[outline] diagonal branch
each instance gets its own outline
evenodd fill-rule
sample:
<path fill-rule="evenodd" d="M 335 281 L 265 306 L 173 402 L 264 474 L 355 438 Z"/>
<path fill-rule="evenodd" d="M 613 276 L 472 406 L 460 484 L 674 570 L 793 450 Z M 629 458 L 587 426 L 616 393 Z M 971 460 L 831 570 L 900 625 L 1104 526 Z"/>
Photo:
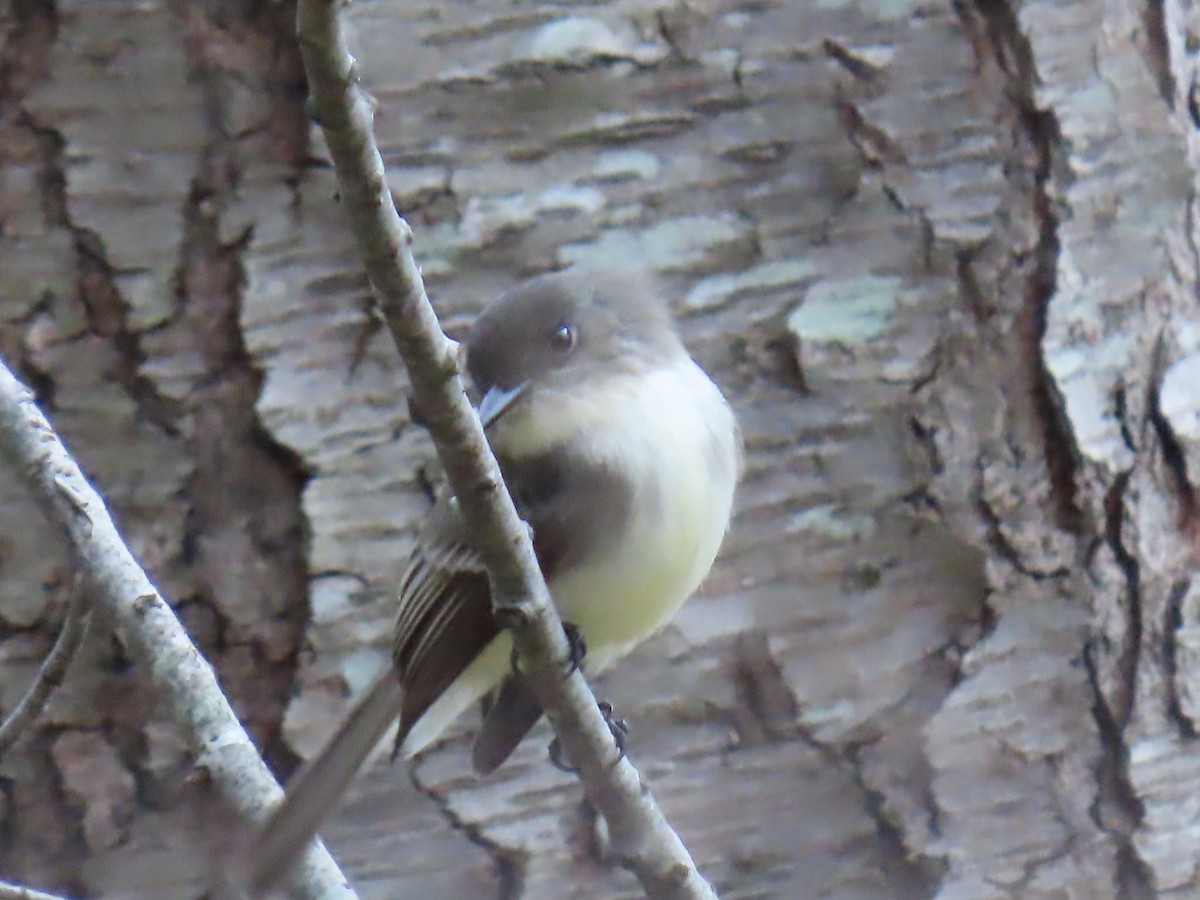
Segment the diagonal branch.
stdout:
<path fill-rule="evenodd" d="M 347 49 L 336 0 L 300 0 L 297 17 L 300 47 L 310 86 L 313 116 L 322 127 L 335 167 L 342 201 L 376 295 L 411 379 L 414 405 L 421 410 L 463 514 L 467 529 L 489 572 L 497 616 L 511 627 L 522 667 L 595 808 L 604 816 L 618 859 L 636 875 L 648 895 L 657 898 L 712 898 L 716 895 L 697 870 L 685 846 L 667 822 L 631 762 L 619 753 L 609 728 L 580 672 L 563 677 L 563 660 L 569 656 L 568 643 L 535 558 L 529 534 L 516 511 L 459 376 L 456 345 L 442 333 L 411 252 L 412 231 L 395 209 L 373 134 L 370 104 L 358 85 L 357 66 Z"/>
<path fill-rule="evenodd" d="M 158 690 L 169 699 L 168 708 L 196 756 L 196 762 L 241 816 L 257 819 L 282 793 L 221 691 L 211 667 L 194 646 L 172 610 L 125 545 L 103 501 L 84 476 L 34 401 L 33 394 L 0 362 L 0 450 L 12 460 L 43 503 L 47 515 L 62 526 L 87 579 L 95 603 L 108 607 L 124 645 Z M 355 896 L 324 847 L 316 844 L 306 855 L 297 875 L 297 897 L 351 898 Z"/>
<path fill-rule="evenodd" d="M 0 882 L 0 900 L 66 900 L 63 896 L 47 893 L 36 889 L 5 882 Z"/>
<path fill-rule="evenodd" d="M 91 589 L 78 573 L 74 578 L 67 612 L 55 643 L 43 662 L 33 682 L 0 726 L 0 758 L 4 755 L 21 736 L 36 720 L 41 713 L 54 690 L 61 685 L 70 664 L 86 630 L 87 618 L 91 608 Z"/>

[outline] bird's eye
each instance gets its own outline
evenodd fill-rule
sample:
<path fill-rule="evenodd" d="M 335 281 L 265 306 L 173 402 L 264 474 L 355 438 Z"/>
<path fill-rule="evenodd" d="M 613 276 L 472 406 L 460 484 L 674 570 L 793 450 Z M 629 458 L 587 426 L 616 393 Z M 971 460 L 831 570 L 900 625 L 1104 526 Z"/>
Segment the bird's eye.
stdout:
<path fill-rule="evenodd" d="M 564 322 L 559 324 L 554 330 L 551 336 L 551 341 L 554 348 L 560 352 L 567 352 L 574 348 L 576 340 L 576 334 L 574 328 L 569 324 Z"/>

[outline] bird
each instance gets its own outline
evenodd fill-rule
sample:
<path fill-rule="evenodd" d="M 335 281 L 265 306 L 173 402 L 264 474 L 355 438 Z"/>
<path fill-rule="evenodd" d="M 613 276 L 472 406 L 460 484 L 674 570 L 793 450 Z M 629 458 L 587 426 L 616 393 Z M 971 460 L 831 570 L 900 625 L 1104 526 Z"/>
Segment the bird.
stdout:
<path fill-rule="evenodd" d="M 742 463 L 742 438 L 734 413 L 719 388 L 689 355 L 660 289 L 646 275 L 594 268 L 574 268 L 533 278 L 502 295 L 480 313 L 463 342 L 466 371 L 479 394 L 478 415 L 518 512 L 530 528 L 535 552 L 557 610 L 585 645 L 584 671 L 601 672 L 661 628 L 698 587 L 713 564 L 728 528 Z M 502 764 L 543 714 L 532 689 L 512 663 L 512 638 L 494 618 L 486 569 L 467 535 L 458 502 L 448 488 L 440 494 L 418 536 L 400 585 L 391 666 L 379 675 L 322 751 L 289 783 L 285 798 L 256 831 L 249 843 L 247 885 L 256 896 L 278 883 L 372 751 L 398 720 L 394 755 L 410 757 L 436 740 L 465 710 L 489 694 L 493 698 L 472 749 L 474 769 L 484 775 Z"/>

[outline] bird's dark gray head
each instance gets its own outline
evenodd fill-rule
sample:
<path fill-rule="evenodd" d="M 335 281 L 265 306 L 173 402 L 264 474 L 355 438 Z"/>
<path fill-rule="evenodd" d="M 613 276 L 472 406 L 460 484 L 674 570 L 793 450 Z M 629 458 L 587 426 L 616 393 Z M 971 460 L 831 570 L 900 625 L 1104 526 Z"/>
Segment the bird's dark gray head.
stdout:
<path fill-rule="evenodd" d="M 685 352 L 665 303 L 648 282 L 630 275 L 575 269 L 536 278 L 507 293 L 484 310 L 466 338 L 466 361 L 469 374 L 485 398 L 480 411 L 486 423 L 497 416 L 530 387 L 568 390 L 587 379 L 669 363 Z"/>

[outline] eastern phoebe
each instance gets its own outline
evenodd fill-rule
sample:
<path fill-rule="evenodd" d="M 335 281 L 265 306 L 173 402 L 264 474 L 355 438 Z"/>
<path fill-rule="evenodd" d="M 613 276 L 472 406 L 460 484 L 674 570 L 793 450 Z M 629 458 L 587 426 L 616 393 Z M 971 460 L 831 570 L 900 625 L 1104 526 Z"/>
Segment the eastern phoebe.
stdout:
<path fill-rule="evenodd" d="M 598 672 L 663 626 L 707 574 L 726 532 L 741 461 L 741 439 L 734 416 L 719 390 L 689 355 L 661 298 L 642 280 L 593 270 L 574 270 L 533 279 L 499 299 L 479 316 L 465 342 L 466 369 L 482 396 L 478 412 L 519 513 L 531 527 L 537 557 L 562 620 L 579 628 L 586 646 L 585 669 Z M 532 691 L 511 667 L 512 638 L 493 621 L 487 573 L 465 536 L 457 503 L 447 491 L 433 507 L 403 578 L 393 646 L 393 668 L 381 675 L 320 755 L 289 786 L 286 799 L 258 831 L 249 853 L 250 887 L 258 893 L 276 882 L 395 719 L 399 720 L 396 752 L 408 757 L 433 741 L 468 707 L 499 686 L 474 747 L 474 767 L 483 774 L 500 765 L 542 714 Z"/>

